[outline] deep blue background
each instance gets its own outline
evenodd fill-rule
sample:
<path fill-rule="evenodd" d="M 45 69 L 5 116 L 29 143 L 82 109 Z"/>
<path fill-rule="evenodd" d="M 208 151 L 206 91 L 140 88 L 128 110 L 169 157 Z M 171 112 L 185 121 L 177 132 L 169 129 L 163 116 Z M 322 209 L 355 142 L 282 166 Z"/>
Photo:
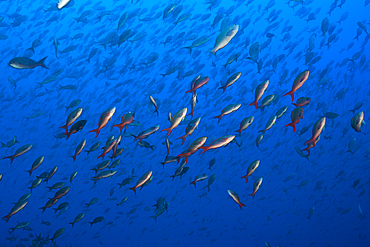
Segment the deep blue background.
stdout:
<path fill-rule="evenodd" d="M 362 110 L 365 114 L 365 121 L 369 123 L 369 36 L 364 32 L 355 40 L 360 21 L 369 28 L 369 1 L 360 0 L 334 1 L 306 0 L 303 6 L 297 2 L 276 1 L 268 10 L 264 10 L 269 1 L 234 1 L 220 1 L 209 11 L 210 4 L 202 1 L 182 1 L 183 10 L 178 14 L 192 13 L 189 19 L 174 26 L 176 19 L 171 14 L 163 21 L 162 12 L 171 3 L 142 0 L 136 2 L 76 1 L 74 5 L 60 10 L 44 11 L 55 4 L 47 1 L 0 1 L 0 16 L 5 16 L 0 26 L 1 75 L 1 106 L 0 140 L 5 143 L 15 135 L 20 143 L 0 150 L 2 157 L 11 155 L 22 145 L 33 144 L 32 149 L 12 163 L 7 159 L 1 161 L 0 202 L 1 217 L 8 214 L 18 198 L 29 191 L 28 187 L 37 176 L 57 165 L 59 170 L 50 181 L 35 188 L 27 206 L 8 221 L 0 221 L 0 246 L 31 246 L 32 235 L 51 236 L 60 228 L 67 228 L 55 243 L 60 246 L 265 246 L 265 241 L 274 246 L 370 246 L 368 215 L 370 211 L 369 174 L 369 126 L 363 124 L 362 129 L 366 136 L 350 128 L 353 108 L 357 102 L 363 102 Z M 136 134 L 158 123 L 161 129 L 169 127 L 168 115 L 186 106 L 190 112 L 190 94 L 185 94 L 196 74 L 210 77 L 209 83 L 197 91 L 198 97 L 194 117 L 202 117 L 199 127 L 183 146 L 176 138 L 183 135 L 189 118 L 172 132 L 169 138 L 172 143 L 170 155 L 179 155 L 198 137 L 208 136 L 207 145 L 222 135 L 235 134 L 242 119 L 248 116 L 255 116 L 253 124 L 236 139 L 241 145 L 241 151 L 234 143 L 219 149 L 192 155 L 187 165 L 190 169 L 182 179 L 170 179 L 178 166 L 172 163 L 162 167 L 166 152 L 164 141 L 166 132 L 157 132 L 146 140 L 155 147 L 154 151 L 139 147 L 132 137 L 122 137 L 121 147 L 127 148 L 120 157 L 121 161 L 113 178 L 99 180 L 95 187 L 90 179 L 95 173 L 89 170 L 101 162 L 99 150 L 87 155 L 84 151 L 74 162 L 70 157 L 81 140 L 87 139 L 86 150 L 97 141 L 104 143 L 110 135 L 119 136 L 119 130 L 110 126 L 119 123 L 122 114 L 133 111 L 141 126 L 129 126 L 127 131 Z M 289 90 L 297 74 L 307 69 L 311 72 L 308 81 L 296 93 L 295 100 L 306 95 L 312 99 L 294 133 L 291 127 L 283 127 L 290 122 L 291 97 L 280 97 Z M 81 99 L 82 114 L 79 120 L 86 119 L 87 123 L 82 132 L 73 135 L 67 140 L 55 138 L 72 108 L 66 112 L 65 108 L 73 99 Z M 214 57 L 206 51 L 211 50 L 220 31 L 222 19 L 214 28 L 210 27 L 217 13 L 222 13 L 240 28 L 234 39 Z M 294 146 L 304 148 L 304 142 L 310 138 L 313 124 L 324 112 L 334 112 L 340 115 L 335 120 L 328 119 L 320 141 L 311 151 L 310 162 L 296 153 Z M 45 187 L 64 180 L 71 189 L 53 208 L 64 202 L 70 202 L 70 210 L 57 218 L 51 208 L 42 213 L 40 209 L 54 193 Z M 254 99 L 254 88 L 266 78 L 271 82 L 264 95 L 277 94 L 278 100 L 262 112 L 249 105 Z M 135 195 L 130 189 L 136 182 L 118 189 L 118 183 L 128 176 L 132 168 L 138 177 L 153 169 L 153 182 Z M 38 61 L 47 55 L 46 64 L 50 69 L 17 70 L 7 65 L 11 59 L 20 55 Z M 267 32 L 275 34 L 271 42 L 259 55 L 266 65 L 258 75 L 256 64 L 246 59 L 251 43 L 268 41 Z M 270 117 L 287 104 L 289 110 L 266 134 L 258 150 L 255 144 L 255 139 Z M 117 107 L 116 113 L 97 138 L 89 131 L 96 128 L 102 112 L 113 106 Z M 145 38 L 132 44 L 126 41 L 118 47 L 117 40 L 124 30 L 130 29 L 147 33 Z M 211 38 L 207 44 L 193 49 L 192 55 L 181 47 L 190 46 L 193 40 L 183 40 L 190 32 Z M 150 217 L 155 214 L 151 207 L 160 196 L 169 202 L 168 212 L 158 217 L 156 224 Z M 208 181 L 200 181 L 196 189 L 190 183 L 195 176 L 204 173 L 217 176 L 210 192 L 203 188 Z M 316 64 L 304 64 L 311 34 L 316 34 L 313 50 L 314 57 L 322 56 Z M 213 118 L 231 103 L 242 103 L 241 108 L 233 114 L 223 117 L 219 124 Z M 325 46 L 330 35 L 321 38 L 321 22 L 326 17 L 336 38 L 329 46 Z M 247 184 L 241 179 L 250 163 L 259 158 L 261 163 Z M 218 89 L 234 72 L 242 72 L 241 78 L 224 93 Z M 152 52 L 157 52 L 159 57 L 150 68 L 143 68 L 140 62 Z M 28 220 L 33 231 L 17 230 L 10 235 L 6 229 Z M 42 86 L 36 84 L 59 69 L 64 70 L 56 81 Z M 227 193 L 228 189 L 235 190 L 246 207 L 241 211 Z M 35 159 L 42 155 L 46 156 L 44 162 L 30 177 L 27 172 Z M 262 175 L 263 183 L 255 198 L 247 197 L 252 191 L 254 181 Z M 131 18 L 117 31 L 118 20 L 123 13 L 142 13 Z M 168 68 L 184 64 L 182 75 L 177 77 L 178 71 L 162 79 Z M 84 10 L 91 10 L 87 24 L 75 21 Z M 238 60 L 224 68 L 227 58 L 236 52 L 242 53 Z M 104 48 L 101 44 L 112 31 L 116 40 Z M 82 211 L 87 215 L 72 228 L 69 224 Z M 283 53 L 284 57 L 273 73 L 271 62 Z M 154 114 L 149 95 L 156 99 L 160 114 Z M 35 49 L 35 55 L 28 49 L 36 38 L 43 43 Z M 104 216 L 106 220 L 91 227 L 88 223 L 98 216 Z M 83 205 L 98 196 L 99 202 L 86 210 Z M 77 90 L 58 90 L 58 85 L 64 86 L 69 84 L 77 86 Z M 26 120 L 35 110 L 45 112 L 41 117 Z M 58 57 L 54 54 L 53 37 L 59 39 Z M 270 24 L 266 19 L 273 10 L 279 16 Z M 347 152 L 349 143 L 355 137 L 355 153 Z M 90 63 L 86 61 L 94 47 L 99 50 Z M 78 174 L 72 185 L 68 182 L 70 174 L 77 170 Z M 76 49 L 68 53 L 59 52 L 71 45 L 77 45 Z M 129 201 L 117 208 L 116 203 L 127 196 Z M 207 165 L 212 158 L 217 158 L 211 172 Z M 363 52 L 355 62 L 349 61 L 356 52 Z M 306 219 L 313 205 L 315 210 L 311 220 Z M 311 126 L 301 137 L 299 132 L 304 126 Z M 169 35 L 173 36 L 172 43 L 162 44 Z M 186 78 L 181 77 L 190 70 L 195 70 L 194 74 Z M 17 81 L 16 89 L 8 80 L 9 76 Z M 306 21 L 310 13 L 315 13 L 315 20 Z M 286 70 L 290 71 L 284 81 L 279 80 Z M 84 33 L 82 38 L 71 40 L 77 33 Z M 351 188 L 355 179 L 361 179 L 358 186 Z M 341 16 L 347 12 L 349 17 L 339 23 Z M 266 32 L 266 28 L 274 22 L 277 26 Z M 148 22 L 138 20 L 147 17 L 156 18 Z M 297 188 L 303 180 L 308 180 L 307 185 Z M 42 220 L 51 222 L 51 226 L 41 225 Z M 138 209 L 130 215 L 126 215 L 133 207 Z M 104 11 L 109 11 L 105 17 L 98 18 Z M 18 237 L 13 243 L 5 238 Z M 112 187 L 116 187 L 113 196 L 109 195 Z M 292 173 L 293 179 L 283 182 Z M 320 189 L 315 189 L 317 183 L 322 183 Z M 245 26 L 248 17 L 252 22 Z M 342 169 L 343 175 L 336 177 Z M 23 20 L 18 26 L 16 20 Z"/>

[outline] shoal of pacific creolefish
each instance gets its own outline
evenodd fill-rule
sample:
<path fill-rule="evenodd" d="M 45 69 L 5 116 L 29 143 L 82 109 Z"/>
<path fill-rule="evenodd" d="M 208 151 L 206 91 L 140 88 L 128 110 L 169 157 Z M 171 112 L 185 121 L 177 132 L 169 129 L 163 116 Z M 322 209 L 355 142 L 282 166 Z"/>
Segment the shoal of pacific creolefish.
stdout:
<path fill-rule="evenodd" d="M 180 166 L 172 177 L 181 176 L 190 168 L 185 167 L 189 157 L 201 149 L 203 153 L 209 150 L 226 146 L 231 142 L 237 143 L 234 135 L 225 135 L 214 140 L 209 146 L 205 145 L 207 137 L 201 137 L 192 142 L 188 149 L 176 156 L 169 156 L 170 144 L 168 137 L 175 128 L 188 116 L 193 117 L 194 112 L 197 101 L 197 91 L 209 82 L 210 78 L 198 75 L 190 82 L 190 89 L 185 93 L 192 93 L 191 112 L 187 115 L 187 108 L 183 108 L 177 111 L 173 116 L 169 113 L 170 126 L 160 131 L 167 131 L 167 136 L 165 142 L 168 151 L 162 166 L 171 162 L 178 162 L 183 159 Z M 42 174 L 35 179 L 30 188 L 31 192 L 23 195 L 6 216 L 2 217 L 8 222 L 11 216 L 23 209 L 27 204 L 32 192 L 43 180 L 48 181 L 56 172 L 59 167 L 55 166 L 51 171 Z M 303 157 L 307 158 L 311 150 L 320 139 L 320 135 L 325 126 L 326 117 L 336 118 L 335 113 L 326 113 L 324 117 L 318 119 L 312 128 L 312 137 L 303 144 L 308 146 L 302 150 L 296 147 L 297 153 Z M 227 25 L 231 22 L 222 21 L 222 28 L 210 53 L 216 56 L 217 51 L 225 47 L 239 31 L 239 25 Z M 83 120 L 75 122 L 81 115 L 84 108 L 80 107 L 71 112 L 66 119 L 66 124 L 60 127 L 66 131 L 62 136 L 56 138 L 70 137 L 83 129 L 87 121 Z M 265 80 L 258 85 L 255 90 L 255 99 L 249 106 L 263 109 L 271 104 L 276 99 L 276 95 L 268 95 L 262 100 L 262 104 L 257 106 L 269 85 L 269 80 Z M 8 62 L 11 67 L 18 69 L 32 69 L 38 66 L 48 68 L 45 64 L 46 57 L 38 61 L 23 57 L 15 57 Z M 117 166 L 120 160 L 116 159 L 109 168 L 110 161 L 104 161 L 91 170 L 95 171 L 95 176 L 91 178 L 95 183 L 100 179 L 113 176 L 118 171 L 110 169 Z M 284 127 L 291 126 L 295 132 L 295 126 L 303 117 L 303 107 L 311 102 L 311 97 L 302 97 L 292 104 L 296 107 L 291 113 L 291 122 Z M 48 188 L 49 191 L 58 189 L 53 198 L 48 201 L 45 206 L 40 208 L 44 211 L 58 202 L 62 197 L 68 193 L 71 187 L 59 182 Z M 123 150 L 117 149 L 122 137 L 120 134 L 117 138 L 113 136 L 109 137 L 100 156 L 104 159 L 105 155 L 112 151 L 112 159 L 116 158 Z M 146 139 L 160 129 L 160 125 L 155 125 L 135 135 L 131 134 L 140 146 L 154 149 L 151 145 L 142 139 Z M 256 144 L 258 148 L 265 132 L 271 129 L 277 120 L 287 112 L 288 105 L 278 110 L 268 121 L 265 127 L 257 137 Z M 292 89 L 282 96 L 290 95 L 293 102 L 295 93 L 308 79 L 310 71 L 306 70 L 297 75 L 293 83 Z M 96 132 L 96 138 L 111 119 L 117 108 L 113 106 L 102 113 L 98 123 L 98 127 L 90 132 Z M 134 122 L 136 113 L 128 112 L 122 116 L 121 121 L 111 127 L 118 127 L 121 132 Z M 257 64 L 259 74 L 262 66 L 261 61 L 257 61 L 261 46 L 257 41 L 249 48 L 249 59 Z M 134 187 L 130 188 L 136 194 L 137 188 L 142 188 L 150 183 L 153 177 L 153 171 L 148 171 L 139 178 Z M 364 122 L 364 112 L 360 111 L 353 116 L 350 122 L 351 127 L 357 132 L 361 132 L 361 126 Z M 192 135 L 202 118 L 197 117 L 186 126 L 185 135 L 177 138 L 182 140 L 182 145 L 187 137 Z M 214 117 L 220 121 L 223 117 L 238 110 L 243 104 L 231 104 L 223 108 L 220 115 Z M 156 209 L 155 220 L 168 209 L 169 203 L 160 197 L 155 205 Z M 10 159 L 12 164 L 14 159 L 26 153 L 32 148 L 32 144 L 27 144 L 17 149 L 13 155 L 5 157 Z M 223 87 L 218 88 L 225 90 L 239 80 L 242 75 L 242 71 L 232 74 Z M 199 174 L 191 183 L 196 187 L 197 182 L 208 179 L 208 189 L 215 179 L 215 174 L 209 177 L 205 174 Z M 253 123 L 254 115 L 242 120 L 237 131 L 239 135 Z M 206 35 L 195 40 L 191 46 L 184 48 L 191 50 L 208 42 L 210 38 Z M 249 165 L 246 175 L 241 177 L 247 179 L 255 171 L 260 164 L 260 160 L 256 160 Z M 85 147 L 87 139 L 83 139 L 78 145 L 72 157 L 74 161 Z M 227 190 L 228 194 L 240 207 L 245 206 L 235 191 Z M 44 156 L 40 156 L 33 163 L 29 175 L 43 163 Z M 163 12 L 163 20 L 175 10 L 176 4 L 170 4 Z M 60 72 L 56 72 L 38 84 L 42 85 L 56 80 Z M 260 177 L 253 183 L 253 198 L 264 180 Z M 122 33 L 118 45 L 124 42 L 130 37 L 132 30 L 130 29 Z M 325 18 L 322 22 L 321 27 L 324 37 L 329 27 L 329 19 Z M 122 27 L 128 18 L 128 11 L 121 16 L 118 25 L 117 31 Z M 69 203 L 64 203 L 59 205 L 55 212 L 60 211 L 59 215 L 67 210 Z M 11 228 L 11 233 L 15 230 L 27 227 L 30 221 L 20 223 L 16 226 Z M 190 12 L 180 16 L 174 24 L 184 21 L 192 16 Z M 149 100 L 155 109 L 154 113 L 159 114 L 158 105 L 153 97 L 149 95 Z M 1 146 L 9 148 L 19 142 L 16 137 Z M 66 228 L 61 228 L 49 239 L 44 239 L 53 241 L 63 233 Z M 238 59 L 240 52 L 229 57 L 224 67 Z M 72 227 L 86 215 L 82 212 L 70 223 Z M 73 101 L 66 107 L 66 111 L 79 105 L 80 99 Z M 158 58 L 158 53 L 153 53 L 148 58 L 147 66 Z M 61 0 L 57 5 L 58 9 L 68 6 L 69 0 Z M 130 176 L 121 182 L 120 187 L 129 184 L 135 177 Z M 88 154 L 98 149 L 100 142 L 93 144 L 89 150 L 85 150 Z M 89 222 L 91 226 L 104 220 L 104 217 L 100 216 Z M 28 50 L 33 51 L 41 42 L 36 39 Z M 139 33 L 134 37 L 134 41 L 144 38 L 147 33 Z M 365 24 L 358 22 L 359 29 L 368 34 Z M 171 67 L 163 76 L 169 75 L 176 71 L 178 67 Z M 312 51 L 315 34 L 309 40 L 309 51 Z M 336 38 L 337 34 L 332 34 L 328 40 L 328 47 Z M 90 203 L 86 203 L 87 207 L 98 202 L 99 198 L 93 198 Z M 358 59 L 361 53 L 357 53 L 349 60 L 353 62 Z M 217 15 L 212 26 L 213 27 L 223 18 Z M 57 57 L 58 41 L 54 37 L 55 54 Z M 60 53 L 70 52 L 76 48 L 71 46 Z M 98 52 L 95 48 L 89 55 L 89 60 Z M 70 177 L 71 184 L 77 174 L 76 170 Z M 314 207 L 309 210 L 308 220 L 313 215 Z M 28 119 L 44 115 L 36 112 L 35 116 L 31 115 Z M 353 114 L 363 105 L 356 104 Z M 75 89 L 74 85 L 67 85 L 64 89 Z M 125 197 L 117 206 L 126 202 L 129 197 Z M 274 34 L 266 33 L 267 38 L 273 38 Z M 9 77 L 10 82 L 16 87 L 16 82 Z M 213 166 L 215 159 L 209 163 L 209 169 Z M 315 17 L 309 15 L 307 22 Z M 303 4 L 302 0 L 292 0 Z M 78 35 L 74 38 L 81 38 L 83 34 Z M 41 236 L 37 238 L 37 242 L 42 240 Z M 268 19 L 273 18 L 272 11 Z M 84 13 L 78 19 L 85 18 Z M 342 16 L 340 22 L 347 18 Z M 42 224 L 51 225 L 48 221 Z M 0 182 L 1 180 L 4 174 L 0 174 Z M 308 151 L 306 155 L 301 151 Z M 275 5 L 272 0 L 269 4 Z M 254 1 L 248 1 L 248 5 Z"/>

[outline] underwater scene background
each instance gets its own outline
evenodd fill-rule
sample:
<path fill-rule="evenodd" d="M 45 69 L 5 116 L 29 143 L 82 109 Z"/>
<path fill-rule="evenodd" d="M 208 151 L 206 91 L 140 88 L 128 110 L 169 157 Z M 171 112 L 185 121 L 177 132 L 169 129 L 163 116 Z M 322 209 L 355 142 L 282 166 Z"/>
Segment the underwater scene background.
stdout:
<path fill-rule="evenodd" d="M 369 162 L 370 156 L 369 121 L 370 71 L 369 48 L 370 0 L 254 0 L 158 1 L 154 0 L 112 1 L 16 1 L 0 0 L 1 103 L 0 150 L 1 155 L 0 178 L 0 246 L 171 246 L 362 247 L 370 246 L 370 221 Z"/>

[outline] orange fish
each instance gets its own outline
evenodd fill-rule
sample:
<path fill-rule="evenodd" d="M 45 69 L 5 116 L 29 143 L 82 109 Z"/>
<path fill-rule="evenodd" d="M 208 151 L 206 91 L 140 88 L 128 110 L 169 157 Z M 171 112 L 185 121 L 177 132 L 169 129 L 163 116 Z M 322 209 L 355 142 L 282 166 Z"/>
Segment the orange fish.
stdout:
<path fill-rule="evenodd" d="M 169 136 L 174 128 L 176 128 L 180 123 L 186 116 L 187 110 L 187 108 L 182 108 L 172 117 L 171 122 L 171 126 L 168 128 L 161 130 L 162 131 L 168 131 L 167 137 L 168 136 Z"/>
<path fill-rule="evenodd" d="M 237 193 L 231 190 L 227 190 L 228 193 L 234 201 L 238 204 L 239 204 L 241 210 L 242 210 L 242 206 L 246 206 L 245 204 L 241 203 L 239 197 Z"/>
<path fill-rule="evenodd" d="M 208 146 L 202 146 L 198 148 L 203 149 L 202 153 L 203 153 L 211 149 L 214 149 L 225 146 L 231 142 L 235 137 L 234 135 L 227 135 L 220 137 L 215 140 Z"/>
<path fill-rule="evenodd" d="M 225 115 L 227 115 L 234 112 L 240 108 L 241 104 L 231 104 L 227 106 L 221 111 L 221 114 L 213 118 L 217 118 L 218 119 L 218 123 L 220 122 L 221 118 Z"/>
<path fill-rule="evenodd" d="M 187 161 L 186 162 L 187 164 L 188 158 L 191 154 L 193 154 L 206 142 L 207 138 L 208 137 L 201 137 L 199 138 L 198 138 L 194 141 L 192 143 L 186 151 L 182 153 L 175 157 L 178 159 L 178 163 L 182 157 L 183 158 Z"/>
<path fill-rule="evenodd" d="M 208 83 L 208 82 L 210 78 L 208 77 L 203 77 L 198 79 L 194 82 L 194 86 L 189 90 L 185 92 L 187 93 L 192 92 L 196 97 L 196 90 Z"/>
<path fill-rule="evenodd" d="M 125 131 L 123 132 L 126 132 L 128 125 L 132 123 L 134 121 L 135 113 L 133 113 L 129 112 L 129 113 L 123 115 L 121 119 L 121 123 L 119 124 L 113 125 L 112 129 L 114 127 L 118 127 L 120 130 L 121 133 L 124 126 L 125 127 Z"/>
<path fill-rule="evenodd" d="M 188 126 L 187 126 L 185 131 L 186 133 L 185 135 L 177 138 L 178 139 L 182 139 L 182 144 L 180 145 L 183 145 L 187 137 L 187 136 L 191 136 L 194 131 L 198 126 L 201 118 L 197 118 L 195 119 L 190 122 L 189 122 Z"/>
<path fill-rule="evenodd" d="M 294 94 L 304 83 L 308 78 L 309 76 L 309 70 L 308 70 L 301 72 L 296 78 L 293 83 L 292 90 L 287 93 L 282 96 L 290 95 L 292 99 L 293 102 L 294 98 Z"/>
<path fill-rule="evenodd" d="M 255 91 L 255 101 L 250 104 L 249 106 L 255 105 L 256 109 L 258 108 L 258 102 L 262 97 L 269 84 L 269 80 L 267 80 L 258 85 Z"/>
<path fill-rule="evenodd" d="M 141 177 L 137 182 L 137 184 L 133 187 L 129 189 L 132 190 L 133 190 L 136 196 L 136 189 L 142 186 L 143 185 L 151 178 L 153 171 L 149 171 L 147 172 L 143 175 Z"/>
<path fill-rule="evenodd" d="M 316 144 L 315 141 L 318 136 L 320 136 L 321 133 L 324 127 L 325 127 L 326 119 L 327 118 L 323 117 L 316 121 L 316 122 L 313 127 L 312 133 L 312 137 L 307 141 L 306 140 L 305 145 L 310 143 L 314 146 L 312 146 L 313 148 Z"/>
<path fill-rule="evenodd" d="M 72 157 L 74 161 L 75 161 L 75 160 L 77 156 L 78 155 L 80 154 L 85 146 L 86 142 L 86 139 L 84 139 L 84 140 L 80 142 L 75 151 L 75 154 L 73 156 L 69 156 Z"/>
<path fill-rule="evenodd" d="M 303 108 L 299 108 L 301 107 L 294 109 L 291 114 L 291 118 L 292 122 L 286 125 L 285 127 L 289 126 L 293 127 L 294 133 L 295 131 L 295 124 L 298 124 L 301 118 L 302 120 L 303 118 Z"/>
<path fill-rule="evenodd" d="M 89 134 L 90 132 L 94 132 L 96 133 L 96 137 L 98 137 L 99 134 L 101 129 L 105 127 L 108 122 L 109 121 L 111 120 L 114 113 L 115 113 L 116 107 L 112 107 L 114 108 L 110 108 L 102 113 L 100 119 L 99 118 L 98 128 L 90 131 Z"/>
<path fill-rule="evenodd" d="M 71 112 L 68 116 L 66 121 L 66 125 L 59 127 L 65 129 L 67 135 L 68 133 L 68 127 L 79 118 L 82 112 L 83 108 L 79 107 L 81 108 L 78 108 Z"/>
<path fill-rule="evenodd" d="M 247 174 L 241 177 L 241 178 L 245 178 L 246 179 L 246 183 L 248 182 L 248 178 L 258 167 L 260 163 L 260 160 L 255 160 L 257 161 L 253 161 L 249 166 L 247 169 Z"/>

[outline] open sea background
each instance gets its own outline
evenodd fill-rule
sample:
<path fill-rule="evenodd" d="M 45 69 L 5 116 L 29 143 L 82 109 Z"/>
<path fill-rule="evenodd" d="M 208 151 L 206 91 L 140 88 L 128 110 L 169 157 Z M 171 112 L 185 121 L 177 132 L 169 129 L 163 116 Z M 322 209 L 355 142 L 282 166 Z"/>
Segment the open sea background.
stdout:
<path fill-rule="evenodd" d="M 2 159 L 0 167 L 0 217 L 8 215 L 21 196 L 31 192 L 31 184 L 43 174 L 47 177 L 56 165 L 57 169 L 52 177 L 33 188 L 25 207 L 5 221 L 0 221 L 0 246 L 173 246 L 370 247 L 370 196 L 369 183 L 370 152 L 369 125 L 362 125 L 360 133 L 351 127 L 351 119 L 363 110 L 365 122 L 369 122 L 370 71 L 369 44 L 370 34 L 370 0 L 252 0 L 162 1 L 150 0 L 119 1 L 73 0 L 60 10 L 54 1 L 18 1 L 0 0 L 0 79 L 1 120 L 0 124 L 1 158 L 11 156 L 23 145 L 32 144 L 31 150 L 14 159 Z M 193 119 L 201 117 L 199 125 L 183 144 L 176 138 L 183 136 L 191 117 L 187 116 L 169 136 L 171 157 L 184 152 L 197 137 L 207 137 L 206 146 L 223 135 L 235 135 L 235 141 L 224 147 L 210 150 L 202 154 L 200 150 L 190 156 L 182 175 L 172 178 L 182 162 L 161 165 L 167 155 L 165 140 L 167 132 L 160 131 L 171 126 L 168 114 L 174 115 L 180 109 L 187 108 L 187 114 L 191 113 L 191 81 L 198 75 L 209 78 L 209 82 L 198 89 Z M 110 170 L 118 171 L 111 178 L 102 178 L 94 185 L 92 169 L 113 155 L 112 150 L 102 159 L 97 159 L 109 137 L 121 135 L 122 153 L 110 162 L 120 159 L 119 165 Z M 295 109 L 290 96 L 282 96 L 292 89 L 294 79 L 305 70 L 311 71 L 307 80 L 295 93 L 294 102 L 301 97 L 311 97 L 311 102 L 303 107 L 303 117 L 294 130 L 286 124 L 291 123 L 290 114 Z M 60 126 L 65 125 L 68 115 L 78 107 L 84 108 L 78 120 L 87 120 L 86 125 L 67 140 Z M 239 30 L 227 45 L 214 55 L 209 53 L 222 30 L 233 24 L 239 25 Z M 308 157 L 304 143 L 311 137 L 313 124 L 325 115 L 326 124 L 319 141 Z M 269 84 L 258 104 L 269 94 L 275 99 L 263 109 L 248 105 L 255 100 L 256 86 L 268 79 Z M 45 57 L 45 68 L 19 69 L 12 67 L 10 61 L 17 57 L 25 57 L 37 62 Z M 61 182 L 71 190 L 43 213 L 41 209 L 60 188 L 50 191 L 46 188 Z M 266 133 L 257 148 L 256 139 L 270 118 L 286 105 L 287 110 Z M 133 136 L 157 124 L 161 127 L 145 140 L 151 148 L 140 147 Z M 97 128 L 102 113 L 112 107 L 116 107 L 113 117 L 97 136 L 89 131 Z M 124 133 L 113 127 L 127 112 L 135 112 L 135 119 Z M 151 183 L 138 190 L 136 196 L 130 188 L 136 185 L 142 175 L 153 170 Z M 83 151 L 73 160 L 76 148 L 86 138 L 86 151 L 96 142 L 102 142 L 98 149 L 90 153 Z M 242 104 L 238 110 L 223 117 L 219 123 L 215 118 L 228 104 Z M 254 115 L 254 122 L 240 135 L 236 132 L 242 119 Z M 251 162 L 260 160 L 259 166 L 246 182 L 242 178 Z M 223 93 L 221 87 L 235 72 L 241 72 L 240 78 Z M 226 190 L 235 191 L 246 206 L 241 210 Z M 26 172 L 39 156 L 45 156 L 42 164 L 30 174 Z M 253 200 L 250 195 L 255 181 L 262 176 L 263 181 Z M 209 41 L 188 51 L 187 47 L 204 35 Z M 254 55 L 250 48 L 258 42 L 260 46 L 254 61 L 246 58 Z M 191 183 L 197 175 L 207 174 L 208 178 L 198 182 L 196 188 Z M 72 227 L 71 223 L 79 213 L 85 213 L 84 217 Z M 158 116 L 148 96 L 153 96 L 158 106 Z M 153 206 L 159 198 L 164 198 L 157 212 Z M 212 174 L 215 179 L 209 190 L 205 188 Z M 133 178 L 130 183 L 119 188 L 125 178 Z M 65 207 L 62 211 L 54 212 L 63 202 Z M 94 198 L 99 198 L 95 204 L 85 206 Z M 98 217 L 104 217 L 102 221 L 89 225 Z M 76 171 L 76 177 L 70 183 L 70 175 Z M 23 222 L 23 228 L 11 230 Z M 127 201 L 117 206 L 125 196 Z M 152 217 L 160 213 L 156 221 Z"/>

